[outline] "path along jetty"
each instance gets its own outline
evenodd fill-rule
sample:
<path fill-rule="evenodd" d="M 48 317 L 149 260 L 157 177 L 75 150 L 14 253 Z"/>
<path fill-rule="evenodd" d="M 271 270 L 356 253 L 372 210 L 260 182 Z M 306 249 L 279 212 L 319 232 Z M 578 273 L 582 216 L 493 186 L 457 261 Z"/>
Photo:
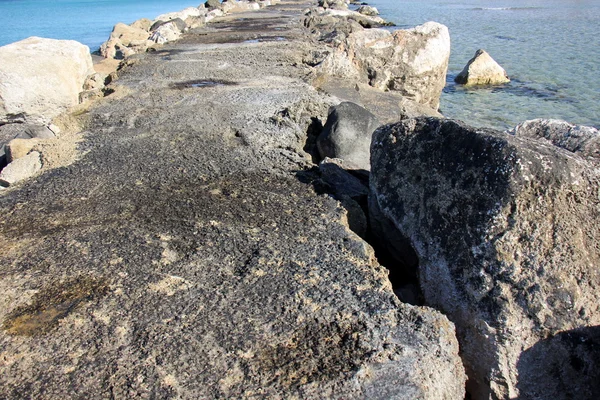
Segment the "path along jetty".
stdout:
<path fill-rule="evenodd" d="M 4 183 L 0 195 L 0 398 L 112 398 L 435 399 L 490 398 L 596 398 L 600 393 L 597 378 L 600 312 L 596 291 L 600 284 L 599 263 L 598 131 L 553 120 L 528 121 L 508 133 L 475 128 L 443 118 L 437 111 L 451 46 L 446 26 L 431 22 L 412 29 L 392 32 L 370 7 L 365 14 L 349 10 L 346 2 L 284 1 L 275 3 L 226 2 L 152 20 L 116 27 L 102 50 L 107 58 L 81 83 L 77 103 L 50 117 L 37 109 L 4 112 L 0 131 L 9 136 L 5 170 L 27 156 L 40 164 L 28 178 Z"/>

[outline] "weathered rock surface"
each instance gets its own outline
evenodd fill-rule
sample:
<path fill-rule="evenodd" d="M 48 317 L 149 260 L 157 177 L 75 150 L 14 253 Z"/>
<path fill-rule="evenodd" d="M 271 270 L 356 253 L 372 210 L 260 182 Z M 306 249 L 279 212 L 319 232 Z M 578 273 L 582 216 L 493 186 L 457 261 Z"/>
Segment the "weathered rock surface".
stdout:
<path fill-rule="evenodd" d="M 467 64 L 461 72 L 455 77 L 455 81 L 460 84 L 471 86 L 478 85 L 494 85 L 508 83 L 510 80 L 506 72 L 486 51 L 479 49 L 471 60 Z"/>
<path fill-rule="evenodd" d="M 587 126 L 574 125 L 562 120 L 535 119 L 523 122 L 512 129 L 507 133 L 522 137 L 539 138 L 544 139 L 557 146 L 584 157 L 593 158 L 600 158 L 600 133 L 596 128 Z"/>
<path fill-rule="evenodd" d="M 161 22 L 152 27 L 152 33 L 150 37 L 150 41 L 160 44 L 162 44 L 179 39 L 179 38 L 185 30 L 186 26 L 185 22 L 179 18 L 178 18 L 165 22 Z"/>
<path fill-rule="evenodd" d="M 207 9 L 221 8 L 221 2 L 218 0 L 207 0 L 204 4 Z"/>
<path fill-rule="evenodd" d="M 51 119 L 79 102 L 79 94 L 88 75 L 94 72 L 88 47 L 77 42 L 66 40 L 57 40 L 32 37 L 24 40 L 0 47 L 0 123 L 20 121 L 39 124 L 48 123 Z"/>
<path fill-rule="evenodd" d="M 359 13 L 370 16 L 374 16 L 379 15 L 379 11 L 374 7 L 365 5 L 361 5 L 357 10 Z"/>
<path fill-rule="evenodd" d="M 335 199 L 318 195 L 295 175 L 314 166 L 302 151 L 308 126 L 315 119 L 322 118 L 334 100 L 319 93 L 306 82 L 310 68 L 300 62 L 315 46 L 299 22 L 306 2 L 285 2 L 273 9 L 221 22 L 211 29 L 201 30 L 153 52 L 138 55 L 120 70 L 115 92 L 79 117 L 87 132 L 81 145 L 82 157 L 68 167 L 57 169 L 2 195 L 0 241 L 0 349 L 0 397 L 7 398 L 206 398 L 236 398 L 455 399 L 464 397 L 464 376 L 452 323 L 433 309 L 403 305 L 394 296 L 385 269 L 375 261 L 370 247 L 347 228 L 346 212 Z M 285 40 L 257 41 L 267 36 L 284 36 Z"/>
<path fill-rule="evenodd" d="M 390 123 L 399 121 L 404 119 L 422 116 L 443 117 L 439 112 L 425 105 L 416 102 L 407 98 L 396 92 L 380 90 L 365 83 L 357 83 L 350 80 L 330 77 L 321 77 L 312 83 L 319 89 L 344 101 L 354 102 L 375 115 L 383 123 Z"/>
<path fill-rule="evenodd" d="M 373 138 L 371 161 L 371 203 L 412 245 L 419 258 L 419 276 L 426 303 L 444 311 L 456 325 L 463 359 L 469 375 L 469 390 L 474 398 L 564 398 L 569 384 L 566 371 L 577 367 L 577 361 L 561 370 L 558 384 L 554 373 L 534 379 L 527 375 L 530 370 L 540 371 L 540 362 L 556 365 L 556 354 L 539 342 L 565 331 L 598 325 L 600 321 L 598 296 L 600 251 L 597 244 L 600 239 L 600 230 L 597 223 L 600 211 L 598 194 L 600 177 L 595 164 L 573 153 L 539 140 L 488 130 L 470 128 L 454 121 L 422 118 L 385 126 L 376 131 Z M 533 357 L 525 355 L 534 346 Z"/>
<path fill-rule="evenodd" d="M 122 58 L 146 49 L 150 43 L 148 42 L 149 36 L 148 30 L 141 27 L 130 26 L 122 23 L 116 23 L 107 42 L 103 43 L 100 48 L 100 54 L 106 58 Z"/>
<path fill-rule="evenodd" d="M 381 123 L 376 116 L 357 104 L 349 102 L 344 102 L 330 108 L 328 117 L 322 133 L 317 140 L 317 144 L 321 157 L 339 158 L 344 160 L 348 165 L 358 169 L 370 170 L 370 151 L 371 139 L 373 131 L 379 127 Z"/>
<path fill-rule="evenodd" d="M 352 77 L 358 75 L 372 86 L 384 90 L 394 90 L 415 101 L 437 110 L 439 106 L 439 99 L 446 80 L 446 75 L 450 51 L 450 39 L 447 27 L 437 23 L 429 22 L 416 28 L 405 30 L 398 30 L 392 33 L 382 29 L 372 29 L 360 30 L 350 33 L 342 44 L 326 58 L 319 68 L 322 73 L 335 76 Z M 342 64 L 344 68 L 337 67 Z"/>
<path fill-rule="evenodd" d="M 11 162 L 0 171 L 0 186 L 6 187 L 14 184 L 31 177 L 37 173 L 42 168 L 41 157 L 39 152 L 34 151 Z"/>

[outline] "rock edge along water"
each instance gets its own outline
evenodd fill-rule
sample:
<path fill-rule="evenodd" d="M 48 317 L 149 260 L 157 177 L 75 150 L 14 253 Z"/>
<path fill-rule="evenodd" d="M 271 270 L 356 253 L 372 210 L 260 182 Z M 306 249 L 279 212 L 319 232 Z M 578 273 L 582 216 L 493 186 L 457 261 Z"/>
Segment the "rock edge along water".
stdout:
<path fill-rule="evenodd" d="M 1 371 L 0 388 L 3 397 L 170 398 L 325 398 L 463 398 L 464 375 L 452 324 L 435 310 L 401 304 L 393 294 L 385 270 L 375 261 L 370 247 L 345 226 L 345 211 L 333 199 L 318 195 L 296 179 L 294 172 L 312 166 L 302 151 L 310 118 L 324 118 L 329 105 L 338 101 L 318 92 L 305 82 L 313 68 L 304 63 L 318 47 L 299 23 L 304 2 L 288 2 L 264 12 L 227 19 L 152 52 L 129 58 L 111 95 L 79 116 L 86 128 L 80 161 L 47 173 L 0 198 L 2 221 L 0 264 Z M 226 85 L 180 84 L 200 81 L 230 82 Z M 260 40 L 274 35 L 285 40 Z"/>

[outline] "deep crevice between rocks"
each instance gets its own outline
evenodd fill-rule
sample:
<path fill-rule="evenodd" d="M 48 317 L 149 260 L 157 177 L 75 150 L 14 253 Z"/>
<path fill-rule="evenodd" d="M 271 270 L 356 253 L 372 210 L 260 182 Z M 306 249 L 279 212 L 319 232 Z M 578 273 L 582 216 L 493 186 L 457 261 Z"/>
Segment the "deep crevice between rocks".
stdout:
<path fill-rule="evenodd" d="M 377 221 L 374 220 L 369 197 L 369 171 L 346 169 L 337 163 L 322 159 L 316 146 L 317 139 L 323 128 L 322 122 L 318 118 L 313 117 L 308 127 L 304 151 L 309 154 L 315 166 L 307 170 L 297 172 L 296 176 L 302 182 L 311 185 L 317 194 L 330 196 L 338 201 L 347 212 L 348 224 L 350 229 L 373 247 L 377 261 L 389 271 L 389 278 L 395 294 L 402 302 L 414 305 L 424 305 L 424 299 L 418 282 L 418 256 L 407 240 L 399 240 L 392 249 L 384 243 L 379 232 L 384 232 L 388 229 L 396 229 L 382 216 L 377 214 Z"/>

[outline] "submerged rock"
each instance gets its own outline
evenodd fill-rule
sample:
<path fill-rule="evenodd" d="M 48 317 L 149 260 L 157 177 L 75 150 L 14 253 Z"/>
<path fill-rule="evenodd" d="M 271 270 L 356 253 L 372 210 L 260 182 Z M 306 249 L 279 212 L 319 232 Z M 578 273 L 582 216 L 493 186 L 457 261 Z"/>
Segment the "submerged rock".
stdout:
<path fill-rule="evenodd" d="M 481 49 L 478 49 L 475 55 L 467 64 L 464 68 L 455 78 L 455 82 L 469 86 L 480 85 L 494 85 L 508 83 L 510 80 L 506 72 L 488 53 Z"/>
<path fill-rule="evenodd" d="M 77 42 L 69 40 L 60 40 L 33 37 L 4 46 L 0 47 L 0 123 L 13 122 L 25 122 L 37 124 L 46 124 L 54 117 L 79 103 L 79 94 L 83 89 L 83 85 L 87 77 L 94 73 L 91 56 L 88 47 Z"/>
<path fill-rule="evenodd" d="M 420 118 L 382 127 L 374 133 L 371 158 L 370 199 L 384 221 L 398 230 L 398 234 L 411 244 L 418 256 L 420 281 L 426 303 L 443 311 L 456 324 L 463 360 L 469 376 L 468 389 L 474 399 L 529 397 L 532 393 L 544 393 L 544 398 L 565 398 L 564 387 L 548 382 L 555 379 L 554 374 L 531 380 L 526 372 L 538 368 L 534 363 L 555 358 L 552 348 L 536 344 L 561 332 L 600 324 L 600 307 L 597 294 L 600 278 L 597 267 L 600 263 L 600 230 L 597 223 L 600 213 L 599 187 L 600 177 L 595 163 L 538 139 L 514 136 L 490 130 L 471 128 L 455 121 Z M 535 358 L 523 356 L 532 346 L 536 346 Z M 527 391 L 520 394 L 521 383 L 525 379 Z M 570 384 L 566 378 L 563 383 L 568 389 Z"/>
<path fill-rule="evenodd" d="M 373 131 L 381 125 L 377 117 L 362 107 L 354 103 L 348 102 L 344 102 L 330 108 L 328 117 L 322 133 L 317 140 L 317 144 L 321 157 L 339 158 L 344 160 L 347 166 L 352 166 L 356 169 L 370 170 L 370 152 L 371 138 Z"/>

